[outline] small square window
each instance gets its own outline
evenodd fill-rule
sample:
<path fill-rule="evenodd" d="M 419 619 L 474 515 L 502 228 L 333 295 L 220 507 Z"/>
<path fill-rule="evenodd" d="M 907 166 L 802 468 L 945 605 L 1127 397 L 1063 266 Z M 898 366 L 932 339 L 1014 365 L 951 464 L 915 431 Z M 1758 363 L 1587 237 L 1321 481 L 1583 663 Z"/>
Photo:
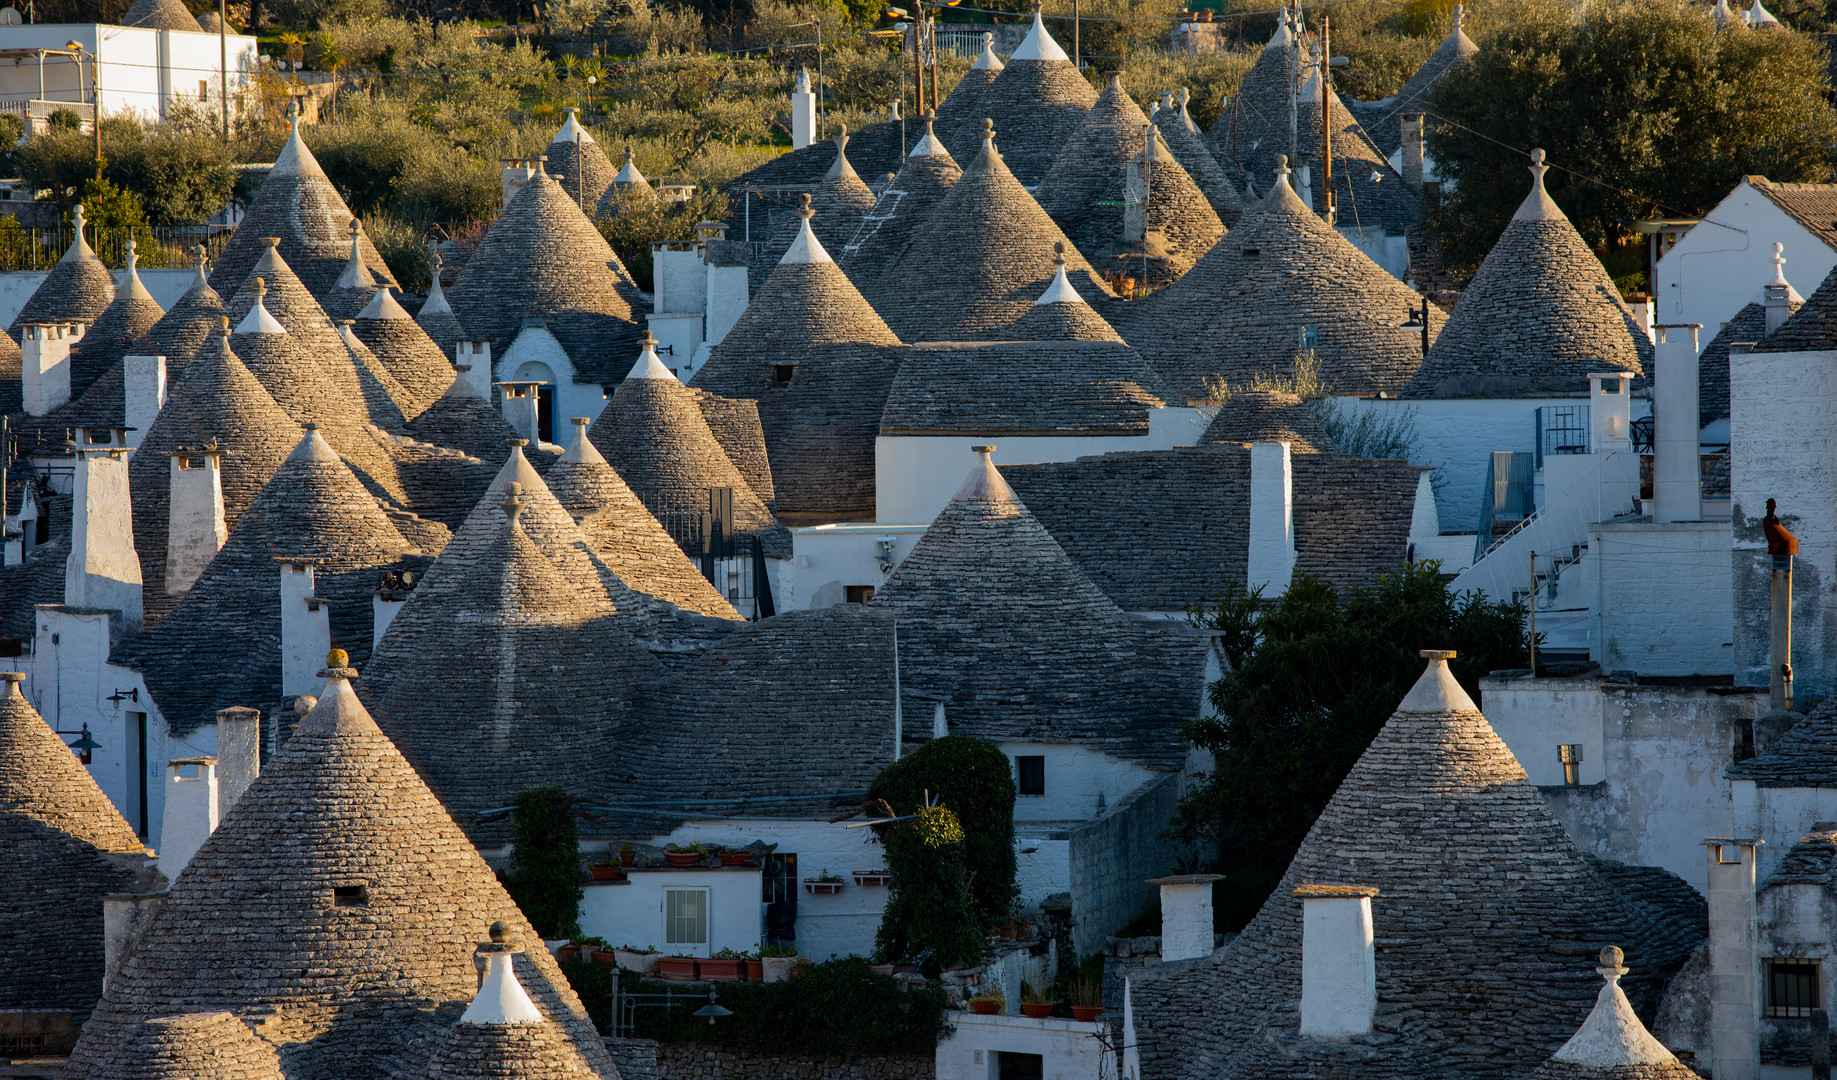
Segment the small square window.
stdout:
<path fill-rule="evenodd" d="M 369 899 L 366 885 L 345 885 L 333 887 L 334 906 L 343 907 L 366 906 Z"/>
<path fill-rule="evenodd" d="M 846 600 L 848 604 L 865 606 L 875 595 L 875 587 L 867 585 L 851 585 L 845 587 Z"/>
<path fill-rule="evenodd" d="M 791 383 L 795 373 L 797 364 L 773 364 L 772 369 L 773 381 L 774 385 L 787 385 Z"/>
<path fill-rule="evenodd" d="M 1044 757 L 1040 755 L 1029 755 L 1016 757 L 1018 794 L 1025 796 L 1043 796 L 1045 792 Z"/>
<path fill-rule="evenodd" d="M 1817 960 L 1795 959 L 1772 959 L 1765 962 L 1767 988 L 1765 1015 L 1772 1017 L 1809 1017 L 1820 1005 L 1820 964 Z"/>

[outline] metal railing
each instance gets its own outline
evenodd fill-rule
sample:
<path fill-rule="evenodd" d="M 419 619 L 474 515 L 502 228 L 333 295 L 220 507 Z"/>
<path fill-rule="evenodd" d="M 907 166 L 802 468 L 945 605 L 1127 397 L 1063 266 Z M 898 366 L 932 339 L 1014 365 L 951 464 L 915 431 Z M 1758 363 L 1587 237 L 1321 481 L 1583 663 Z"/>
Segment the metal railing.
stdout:
<path fill-rule="evenodd" d="M 233 226 L 204 225 L 146 226 L 137 228 L 90 226 L 84 231 L 92 249 L 108 267 L 125 267 L 128 241 L 136 241 L 139 267 L 145 269 L 194 266 L 196 259 L 194 249 L 202 243 L 212 263 L 227 243 L 233 230 Z M 0 271 L 47 271 L 55 265 L 75 240 L 74 230 L 68 226 L 41 228 L 19 226 L 12 217 L 0 217 Z"/>
<path fill-rule="evenodd" d="M 663 505 L 650 498 L 640 499 L 689 558 L 696 563 L 704 578 L 748 620 L 769 617 L 776 614 L 761 537 L 735 535 L 731 488 L 708 489 L 708 511 L 686 510 L 681 504 Z"/>

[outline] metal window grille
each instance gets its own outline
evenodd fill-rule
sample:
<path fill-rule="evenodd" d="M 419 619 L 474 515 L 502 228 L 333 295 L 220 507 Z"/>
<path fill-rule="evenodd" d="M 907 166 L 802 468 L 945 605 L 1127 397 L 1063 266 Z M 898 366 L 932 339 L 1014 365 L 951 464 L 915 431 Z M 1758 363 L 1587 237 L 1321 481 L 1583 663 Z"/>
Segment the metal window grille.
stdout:
<path fill-rule="evenodd" d="M 1767 981 L 1766 1015 L 1772 1017 L 1808 1017 L 1820 1004 L 1819 978 L 1820 966 L 1817 960 L 1774 959 L 1765 961 Z"/>
<path fill-rule="evenodd" d="M 708 917 L 709 895 L 707 889 L 674 889 L 665 891 L 666 945 L 706 945 L 708 941 Z"/>
<path fill-rule="evenodd" d="M 1538 457 L 1537 465 L 1541 468 L 1544 458 L 1551 455 L 1587 454 L 1590 449 L 1590 415 L 1588 405 L 1541 406 L 1536 412 Z"/>

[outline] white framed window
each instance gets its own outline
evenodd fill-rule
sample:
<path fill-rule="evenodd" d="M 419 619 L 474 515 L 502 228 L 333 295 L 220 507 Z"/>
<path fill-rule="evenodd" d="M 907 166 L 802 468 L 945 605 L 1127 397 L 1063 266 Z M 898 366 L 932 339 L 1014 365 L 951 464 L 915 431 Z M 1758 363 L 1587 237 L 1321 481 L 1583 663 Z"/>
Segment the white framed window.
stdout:
<path fill-rule="evenodd" d="M 707 956 L 709 951 L 710 890 L 706 888 L 671 888 L 665 890 L 663 908 L 666 951 L 681 954 Z"/>

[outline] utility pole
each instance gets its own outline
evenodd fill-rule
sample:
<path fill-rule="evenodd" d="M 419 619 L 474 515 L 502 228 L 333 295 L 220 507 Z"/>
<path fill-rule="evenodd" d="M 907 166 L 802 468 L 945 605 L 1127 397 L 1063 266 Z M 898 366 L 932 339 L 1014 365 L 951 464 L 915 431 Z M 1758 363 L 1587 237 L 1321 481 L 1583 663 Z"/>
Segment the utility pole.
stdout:
<path fill-rule="evenodd" d="M 928 36 L 928 50 L 931 80 L 930 92 L 931 96 L 929 112 L 935 113 L 939 107 L 938 96 L 938 85 L 936 29 L 936 15 L 928 17 L 927 24 Z"/>
<path fill-rule="evenodd" d="M 1769 498 L 1762 524 L 1771 564 L 1770 707 L 1774 710 L 1791 710 L 1793 706 L 1792 633 L 1792 561 L 1798 550 L 1797 537 L 1779 523 L 1774 499 Z"/>
<path fill-rule="evenodd" d="M 1288 85 L 1289 111 L 1289 161 L 1299 167 L 1300 159 L 1298 147 L 1298 104 L 1301 20 L 1301 14 L 1298 4 L 1291 32 Z"/>
<path fill-rule="evenodd" d="M 1335 224 L 1336 214 L 1335 196 L 1332 180 L 1332 128 L 1330 106 L 1332 91 L 1330 83 L 1330 20 L 1328 16 L 1322 15 L 1320 66 L 1321 93 L 1320 104 L 1322 176 L 1322 205 L 1326 222 L 1331 226 Z"/>
<path fill-rule="evenodd" d="M 1535 617 L 1536 609 L 1537 579 L 1536 570 L 1536 554 L 1534 550 L 1530 552 L 1530 564 L 1531 568 L 1529 602 L 1529 626 L 1528 643 L 1531 675 L 1535 679 L 1537 670 Z"/>
<path fill-rule="evenodd" d="M 925 111 L 925 99 L 924 70 L 922 56 L 922 44 L 923 4 L 922 0 L 916 0 L 912 25 L 913 59 L 915 94 L 914 109 L 921 114 Z"/>
<path fill-rule="evenodd" d="M 221 92 L 222 112 L 222 137 L 225 144 L 229 143 L 229 105 L 228 100 L 229 86 L 227 70 L 227 0 L 219 0 L 220 67 L 222 82 Z"/>
<path fill-rule="evenodd" d="M 1082 71 L 1082 67 L 1080 47 L 1080 33 L 1081 25 L 1079 15 L 1078 0 L 1072 0 L 1072 14 L 1074 25 L 1072 60 L 1075 70 Z"/>

